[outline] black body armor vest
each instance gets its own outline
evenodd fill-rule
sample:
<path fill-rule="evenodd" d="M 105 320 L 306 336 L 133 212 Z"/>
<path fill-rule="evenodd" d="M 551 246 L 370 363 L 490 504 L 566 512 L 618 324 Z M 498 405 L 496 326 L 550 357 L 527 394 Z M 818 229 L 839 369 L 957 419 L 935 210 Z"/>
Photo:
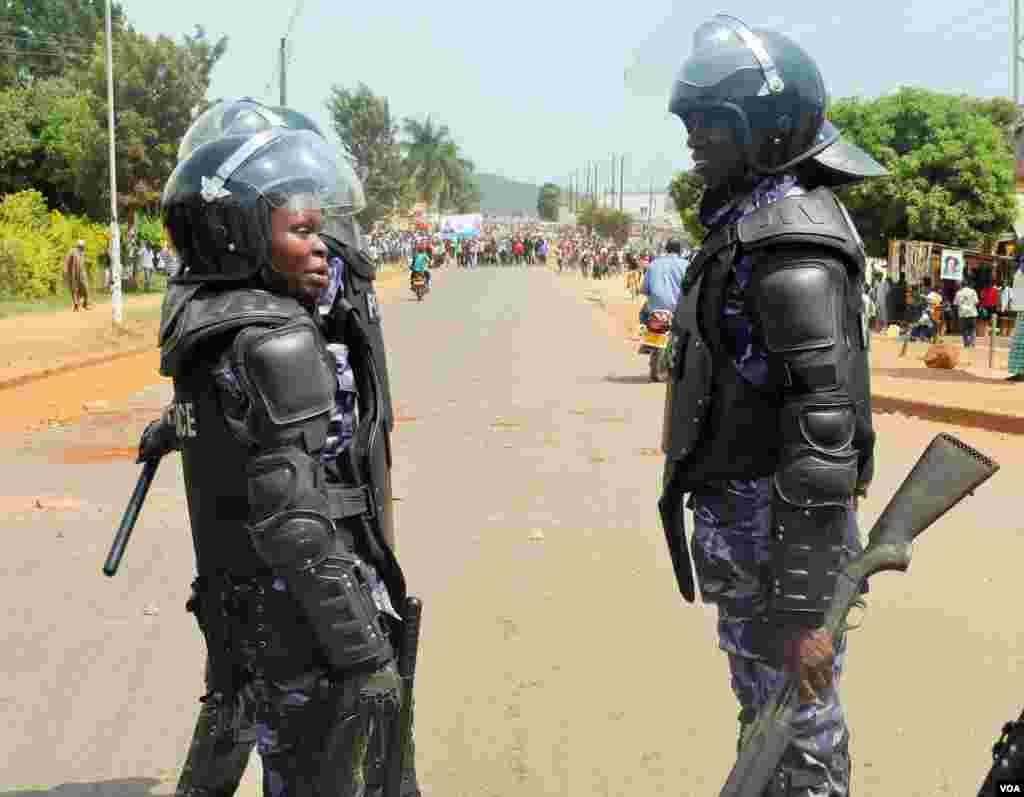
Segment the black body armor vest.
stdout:
<path fill-rule="evenodd" d="M 242 328 L 256 324 L 275 328 L 309 313 L 296 300 L 260 290 L 247 289 L 221 290 L 171 284 L 165 299 L 161 333 L 161 374 L 173 378 L 175 412 L 198 575 L 203 578 L 224 571 L 238 577 L 269 575 L 270 570 L 253 550 L 246 525 L 249 517 L 247 471 L 248 449 L 231 430 L 220 403 L 212 373 L 227 346 Z"/>
<path fill-rule="evenodd" d="M 308 670 L 323 661 L 312 629 L 288 593 L 272 589 L 275 574 L 258 553 L 251 542 L 248 464 L 253 452 L 231 425 L 213 374 L 228 346 L 245 327 L 276 328 L 311 315 L 297 300 L 251 287 L 217 288 L 171 283 L 165 297 L 161 327 L 161 374 L 173 378 L 175 414 L 198 575 L 191 604 L 207 639 L 213 681 L 219 691 L 230 692 L 239 681 L 240 658 L 255 661 L 267 676 L 283 679 Z M 346 487 L 369 486 L 377 504 L 390 503 L 387 455 L 387 411 L 381 408 L 362 417 L 353 443 L 325 473 L 329 483 Z M 375 566 L 395 603 L 405 598 L 405 580 L 391 550 L 373 524 L 356 516 L 336 522 L 337 530 L 351 550 Z M 373 395 L 375 357 L 353 343 L 350 360 L 361 397 Z M 383 429 L 376 442 L 366 442 L 373 434 L 365 427 L 380 412 Z M 325 348 L 325 370 L 333 376 L 335 365 Z M 378 318 L 374 296 L 367 307 Z M 374 506 L 369 513 L 379 520 L 382 513 Z"/>
<path fill-rule="evenodd" d="M 722 344 L 721 321 L 733 263 L 743 255 L 771 251 L 777 262 L 787 247 L 815 248 L 845 266 L 847 277 L 844 297 L 848 356 L 840 368 L 850 396 L 856 405 L 857 427 L 854 444 L 860 453 L 859 483 L 870 482 L 874 436 L 871 425 L 868 333 L 862 310 L 864 255 L 862 244 L 842 203 L 825 187 L 804 195 L 785 198 L 766 206 L 709 236 L 687 271 L 673 319 L 676 355 L 667 389 L 662 447 L 672 468 L 676 489 L 686 493 L 711 481 L 766 477 L 774 474 L 779 464 L 781 443 L 779 417 L 786 372 L 775 366 L 768 384 L 759 388 L 740 376 L 731 353 Z M 755 261 L 753 281 L 758 279 Z M 748 301 L 754 283 L 747 290 Z"/>

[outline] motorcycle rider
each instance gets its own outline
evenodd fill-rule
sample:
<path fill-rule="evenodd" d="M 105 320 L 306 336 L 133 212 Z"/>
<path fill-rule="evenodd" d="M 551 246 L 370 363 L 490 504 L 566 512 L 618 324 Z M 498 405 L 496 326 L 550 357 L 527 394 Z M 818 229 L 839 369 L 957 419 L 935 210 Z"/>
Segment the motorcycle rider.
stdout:
<path fill-rule="evenodd" d="M 648 297 L 640 311 L 639 320 L 645 324 L 652 313 L 660 310 L 670 312 L 674 311 L 679 297 L 681 284 L 689 261 L 681 256 L 682 247 L 681 242 L 675 239 L 667 241 L 665 254 L 657 258 L 648 266 L 638 292 Z"/>
<path fill-rule="evenodd" d="M 207 693 L 177 795 L 233 794 L 254 742 L 262 755 L 266 795 L 378 794 L 382 738 L 399 696 L 391 640 L 400 620 L 393 606 L 405 596 L 405 581 L 393 552 L 388 435 L 393 424 L 371 263 L 362 252 L 340 238 L 364 203 L 361 186 L 343 151 L 330 145 L 307 116 L 245 100 L 215 103 L 186 133 L 162 200 L 163 219 L 183 265 L 166 294 L 161 325 L 161 373 L 174 379 L 175 401 L 142 435 L 139 459 L 148 460 L 181 449 L 198 573 L 189 603 L 208 642 Z M 410 755 L 406 760 L 403 794 L 419 795 Z M 329 314 L 316 311 L 332 289 L 339 295 Z"/>
<path fill-rule="evenodd" d="M 861 305 L 865 255 L 859 235 L 831 187 L 886 173 L 869 155 L 844 141 L 825 116 L 827 94 L 817 65 L 795 42 L 775 32 L 750 28 L 733 17 L 718 15 L 696 30 L 693 49 L 674 82 L 668 109 L 684 122 L 697 171 L 706 184 L 699 217 L 709 233 L 688 267 L 672 322 L 677 345 L 667 389 L 663 446 L 667 458 L 660 509 L 681 593 L 693 601 L 693 579 L 685 533 L 683 504 L 694 512 L 693 558 L 704 601 L 717 605 L 719 647 L 728 654 L 732 687 L 741 706 L 740 733 L 790 672 L 799 677 L 801 702 L 796 722 L 798 732 L 765 794 L 773 797 L 847 797 L 850 783 L 849 735 L 837 690 L 845 648 L 845 632 L 832 639 L 821 623 L 841 563 L 861 550 L 856 523 L 856 497 L 865 495 L 874 471 L 866 321 Z"/>
<path fill-rule="evenodd" d="M 426 245 L 422 244 L 417 247 L 417 251 L 410 265 L 410 288 L 416 275 L 421 274 L 425 275 L 426 283 L 427 287 L 430 287 L 432 276 L 429 266 L 429 257 L 426 252 Z"/>

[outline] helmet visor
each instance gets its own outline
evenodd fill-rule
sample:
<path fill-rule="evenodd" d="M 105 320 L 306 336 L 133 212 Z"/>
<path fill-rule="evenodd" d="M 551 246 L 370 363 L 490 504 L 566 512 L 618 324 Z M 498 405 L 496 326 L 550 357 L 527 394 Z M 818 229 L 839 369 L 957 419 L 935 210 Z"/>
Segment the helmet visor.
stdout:
<path fill-rule="evenodd" d="M 275 111 L 252 100 L 226 101 L 222 100 L 212 106 L 195 120 L 181 141 L 178 152 L 178 162 L 184 160 L 202 145 L 214 140 L 230 136 L 248 136 L 272 127 L 288 127 L 288 121 Z"/>
<path fill-rule="evenodd" d="M 317 209 L 327 216 L 351 216 L 366 207 L 362 184 L 341 148 L 331 144 L 310 130 L 295 131 L 282 131 L 267 144 L 248 158 L 226 178 L 226 189 L 243 186 L 259 194 L 274 208 L 286 208 L 294 212 Z"/>
<path fill-rule="evenodd" d="M 718 15 L 700 26 L 694 34 L 692 53 L 683 64 L 676 77 L 672 95 L 673 106 L 708 104 L 781 91 L 783 87 L 772 61 L 759 37 L 740 21 L 724 15 Z"/>

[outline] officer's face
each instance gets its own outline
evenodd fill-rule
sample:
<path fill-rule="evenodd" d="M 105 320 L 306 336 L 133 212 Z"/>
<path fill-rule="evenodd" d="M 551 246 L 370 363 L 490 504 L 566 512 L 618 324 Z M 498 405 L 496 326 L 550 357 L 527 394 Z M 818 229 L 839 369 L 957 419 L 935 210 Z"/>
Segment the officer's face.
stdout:
<path fill-rule="evenodd" d="M 686 115 L 685 122 L 688 133 L 687 146 L 691 149 L 694 162 L 693 171 L 700 176 L 708 187 L 716 187 L 742 176 L 745 170 L 745 160 L 734 129 L 727 114 L 713 112 L 692 112 Z"/>
<path fill-rule="evenodd" d="M 297 296 L 315 302 L 328 283 L 327 248 L 319 236 L 321 229 L 321 211 L 317 209 L 296 211 L 286 208 L 274 209 L 271 215 L 271 265 L 274 270 L 286 277 L 292 293 Z"/>

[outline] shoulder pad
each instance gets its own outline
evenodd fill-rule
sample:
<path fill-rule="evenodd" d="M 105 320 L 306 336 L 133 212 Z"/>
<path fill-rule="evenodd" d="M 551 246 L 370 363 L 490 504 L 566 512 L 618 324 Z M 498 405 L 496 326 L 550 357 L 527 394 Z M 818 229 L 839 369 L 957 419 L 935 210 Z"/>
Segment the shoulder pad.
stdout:
<path fill-rule="evenodd" d="M 294 299 L 257 289 L 214 290 L 206 286 L 180 285 L 172 298 L 170 291 L 165 298 L 160 336 L 161 360 L 160 373 L 164 376 L 173 376 L 199 343 L 211 336 L 252 325 L 269 326 L 280 326 L 297 317 L 308 316 L 308 312 Z"/>
<path fill-rule="evenodd" d="M 859 271 L 863 270 L 865 253 L 862 241 L 842 203 L 827 187 L 821 187 L 803 195 L 787 197 L 758 209 L 738 222 L 737 237 L 743 248 L 749 250 L 778 245 L 809 244 L 836 250 L 848 264 Z"/>
<path fill-rule="evenodd" d="M 329 413 L 334 402 L 335 373 L 326 360 L 328 355 L 322 344 L 319 332 L 311 319 L 298 319 L 293 323 L 272 329 L 251 329 L 242 332 L 234 342 L 234 354 L 244 385 L 262 410 L 259 414 L 273 427 L 281 427 L 309 420 Z"/>
<path fill-rule="evenodd" d="M 372 281 L 376 279 L 376 268 L 366 251 L 362 249 L 358 249 L 345 242 L 329 236 L 322 236 L 332 256 L 341 256 L 350 270 L 366 281 Z"/>
<path fill-rule="evenodd" d="M 365 250 L 348 247 L 346 254 L 346 260 L 352 270 L 364 279 L 370 281 L 375 281 L 377 274 L 377 268 Z"/>

